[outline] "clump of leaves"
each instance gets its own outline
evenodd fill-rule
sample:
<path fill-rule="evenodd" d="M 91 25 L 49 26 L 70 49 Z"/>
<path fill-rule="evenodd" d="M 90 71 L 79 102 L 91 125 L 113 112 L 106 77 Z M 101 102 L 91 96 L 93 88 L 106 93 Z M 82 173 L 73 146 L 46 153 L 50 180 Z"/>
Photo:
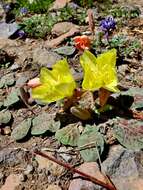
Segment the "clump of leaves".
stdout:
<path fill-rule="evenodd" d="M 20 24 L 23 28 L 23 29 L 29 37 L 39 38 L 43 38 L 51 31 L 52 27 L 55 23 L 56 22 L 53 17 L 49 14 L 48 15 L 42 14 L 44 15 L 33 15 L 32 17 L 28 18 L 24 18 L 23 22 Z"/>
<path fill-rule="evenodd" d="M 25 8 L 30 12 L 35 13 L 46 13 L 53 2 L 55 0 L 32 0 L 34 1 L 26 0 L 22 1 L 24 0 L 17 0 L 16 2 L 16 6 L 15 11 L 19 14 L 20 9 L 24 7 Z"/>
<path fill-rule="evenodd" d="M 97 53 L 101 53 L 103 50 L 108 48 L 109 49 L 114 48 L 118 50 L 118 55 L 122 57 L 132 57 L 139 54 L 140 53 L 142 48 L 141 43 L 138 39 L 133 38 L 131 39 L 124 35 L 116 35 L 111 38 L 108 38 L 108 40 L 105 40 L 105 38 L 102 32 L 100 32 L 99 31 L 97 40 L 93 42 L 93 49 L 95 49 Z"/>
<path fill-rule="evenodd" d="M 92 7 L 94 3 L 94 0 L 80 0 L 77 2 L 78 1 L 74 1 L 80 5 L 80 6 L 85 7 Z"/>
<path fill-rule="evenodd" d="M 121 56 L 128 57 L 134 55 L 134 53 L 140 52 L 141 48 L 141 44 L 139 40 L 137 39 L 129 39 L 128 37 L 121 35 L 117 36 L 114 36 L 109 42 L 109 44 L 110 48 L 114 48 L 118 49 L 118 51 Z"/>
<path fill-rule="evenodd" d="M 124 18 L 129 19 L 138 17 L 141 13 L 140 9 L 137 7 L 127 7 L 123 6 L 125 7 L 119 6 L 115 6 L 117 7 L 113 7 L 109 12 L 109 15 L 110 13 L 113 17 L 118 18 Z"/>
<path fill-rule="evenodd" d="M 85 24 L 85 22 L 87 14 L 86 11 L 87 13 L 86 9 L 82 8 L 83 9 L 71 9 L 71 7 L 67 6 L 63 8 L 60 10 L 59 16 L 58 14 L 57 19 L 59 21 L 72 21 L 73 23 L 80 24 Z"/>

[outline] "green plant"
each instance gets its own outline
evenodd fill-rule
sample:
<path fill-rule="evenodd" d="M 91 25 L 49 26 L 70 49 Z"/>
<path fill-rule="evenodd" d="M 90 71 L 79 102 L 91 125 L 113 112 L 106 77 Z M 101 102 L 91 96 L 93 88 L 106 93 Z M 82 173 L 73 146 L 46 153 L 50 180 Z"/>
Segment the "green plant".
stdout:
<path fill-rule="evenodd" d="M 110 13 L 113 17 L 117 18 L 121 18 L 119 17 L 124 18 L 125 18 L 129 19 L 138 17 L 141 13 L 140 9 L 137 7 L 128 7 L 116 6 L 112 8 L 109 12 L 109 15 Z"/>
<path fill-rule="evenodd" d="M 68 6 L 65 7 L 60 10 L 60 14 L 58 15 L 57 16 L 57 20 L 60 21 L 71 21 L 77 24 L 84 24 L 85 22 L 85 21 L 87 14 L 86 12 L 88 12 L 84 9 L 72 9 Z"/>
<path fill-rule="evenodd" d="M 29 37 L 39 38 L 43 38 L 50 32 L 53 25 L 54 25 L 56 21 L 49 13 L 48 15 L 44 14 L 42 15 L 34 15 L 29 18 L 24 18 L 22 23 L 20 24 L 23 28 L 26 33 Z"/>
<path fill-rule="evenodd" d="M 131 55 L 132 53 L 139 52 L 141 49 L 141 44 L 139 40 L 137 39 L 130 39 L 125 36 L 121 35 L 117 36 L 114 36 L 109 42 L 109 44 L 110 48 L 114 48 L 118 49 L 120 55 L 123 56 L 127 57 Z"/>
<path fill-rule="evenodd" d="M 93 6 L 94 0 L 79 0 L 79 5 L 85 7 L 89 7 Z M 77 4 L 77 1 L 76 2 Z"/>
<path fill-rule="evenodd" d="M 46 13 L 53 2 L 53 0 L 32 0 L 34 1 L 26 0 L 22 1 L 24 0 L 17 0 L 16 3 L 16 9 L 14 9 L 18 11 L 16 12 L 18 12 L 20 8 L 24 7 L 28 9 L 29 12 L 38 13 Z"/>

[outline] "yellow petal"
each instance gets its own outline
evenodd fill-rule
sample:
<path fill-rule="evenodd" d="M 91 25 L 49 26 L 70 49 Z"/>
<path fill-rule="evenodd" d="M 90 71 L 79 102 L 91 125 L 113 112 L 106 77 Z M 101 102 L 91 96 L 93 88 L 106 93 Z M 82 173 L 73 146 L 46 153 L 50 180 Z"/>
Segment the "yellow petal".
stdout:
<path fill-rule="evenodd" d="M 84 77 L 82 85 L 83 89 L 93 91 L 101 89 L 99 88 L 104 88 L 112 92 L 116 92 L 120 90 L 117 89 L 118 79 L 117 81 L 116 64 L 116 50 L 114 49 L 112 49 L 100 55 L 96 58 L 92 53 L 87 50 L 84 53 L 81 57 L 80 60 L 82 66 L 84 70 Z"/>
<path fill-rule="evenodd" d="M 42 101 L 43 102 L 48 103 L 56 101 L 65 98 L 63 97 L 68 97 L 72 96 L 73 92 L 76 87 L 76 84 L 72 75 L 70 72 L 70 70 L 67 62 L 66 59 L 58 61 L 53 67 L 53 70 L 50 70 L 46 68 L 42 68 L 41 70 L 40 77 L 40 81 L 42 84 L 38 87 L 32 89 L 32 96 L 34 99 L 38 99 Z"/>

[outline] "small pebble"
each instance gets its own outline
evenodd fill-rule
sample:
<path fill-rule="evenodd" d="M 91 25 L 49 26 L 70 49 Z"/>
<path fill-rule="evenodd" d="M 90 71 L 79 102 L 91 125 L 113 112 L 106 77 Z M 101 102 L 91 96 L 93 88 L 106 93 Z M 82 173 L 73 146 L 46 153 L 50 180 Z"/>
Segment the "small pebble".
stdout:
<path fill-rule="evenodd" d="M 28 164 L 26 170 L 25 168 L 24 174 L 27 175 L 33 173 L 34 168 L 33 167 L 32 165 Z"/>
<path fill-rule="evenodd" d="M 22 174 L 19 175 L 19 179 L 21 182 L 25 182 L 26 180 L 26 175 Z"/>
<path fill-rule="evenodd" d="M 10 135 L 11 133 L 11 131 L 10 126 L 7 126 L 3 128 L 3 134 L 6 135 Z"/>

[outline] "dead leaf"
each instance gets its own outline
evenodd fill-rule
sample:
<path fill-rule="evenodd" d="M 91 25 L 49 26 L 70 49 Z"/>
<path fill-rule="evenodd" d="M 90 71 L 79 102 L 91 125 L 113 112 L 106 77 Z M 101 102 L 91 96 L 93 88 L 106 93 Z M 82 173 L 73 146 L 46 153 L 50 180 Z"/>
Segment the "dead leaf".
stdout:
<path fill-rule="evenodd" d="M 55 1 L 53 5 L 50 10 L 57 10 L 65 7 L 67 3 L 68 3 L 72 0 L 55 0 Z"/>
<path fill-rule="evenodd" d="M 94 34 L 95 25 L 94 18 L 93 10 L 92 9 L 88 9 L 87 14 L 88 14 L 88 18 L 89 28 L 92 34 Z"/>
<path fill-rule="evenodd" d="M 107 103 L 108 99 L 111 94 L 112 93 L 107 90 L 103 88 L 100 88 L 99 93 L 98 91 L 99 97 L 100 106 L 102 107 Z"/>
<path fill-rule="evenodd" d="M 103 183 L 107 183 L 106 179 L 102 173 L 100 172 L 98 164 L 95 162 L 85 162 L 85 163 L 81 165 L 78 169 L 83 172 L 87 174 L 97 178 L 99 180 L 105 182 Z M 72 177 L 76 178 L 71 181 L 71 182 L 68 190 L 80 190 L 84 189 L 89 190 L 96 189 L 97 185 L 92 182 L 87 180 L 83 180 L 82 178 L 78 178 L 79 176 L 78 174 L 74 174 L 74 176 Z"/>
<path fill-rule="evenodd" d="M 15 189 L 20 183 L 19 176 L 14 174 L 10 174 L 6 179 L 6 182 L 5 183 L 0 190 L 15 190 Z"/>
<path fill-rule="evenodd" d="M 79 29 L 75 28 L 71 28 L 73 29 L 70 29 L 70 31 L 54 39 L 50 41 L 48 41 L 46 42 L 46 46 L 48 46 L 50 48 L 56 47 L 57 46 L 63 41 L 67 38 L 73 36 L 74 34 L 79 32 Z"/>

